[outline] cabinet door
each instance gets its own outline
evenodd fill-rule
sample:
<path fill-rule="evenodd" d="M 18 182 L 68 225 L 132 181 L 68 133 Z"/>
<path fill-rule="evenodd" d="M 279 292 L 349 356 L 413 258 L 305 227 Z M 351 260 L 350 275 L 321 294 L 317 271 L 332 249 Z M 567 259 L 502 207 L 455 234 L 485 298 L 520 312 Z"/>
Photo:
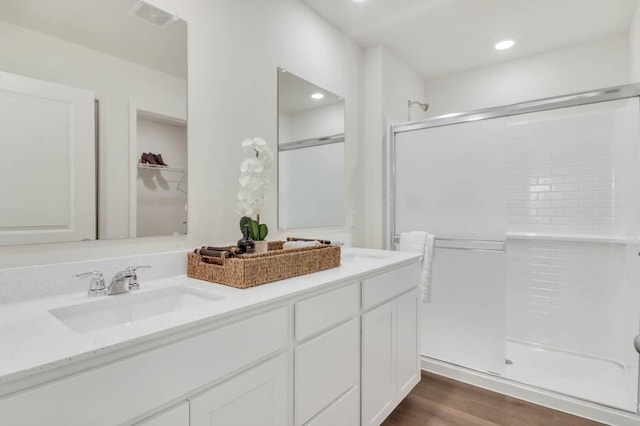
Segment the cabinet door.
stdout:
<path fill-rule="evenodd" d="M 362 425 L 379 425 L 395 409 L 395 351 L 396 347 L 395 336 L 396 323 L 395 312 L 396 301 L 393 300 L 369 312 L 365 313 L 362 318 Z"/>
<path fill-rule="evenodd" d="M 176 406 L 169 409 L 157 415 L 136 424 L 136 426 L 189 426 L 189 403 L 185 401 Z"/>
<path fill-rule="evenodd" d="M 419 307 L 418 291 L 415 290 L 396 299 L 396 364 L 397 368 L 396 389 L 396 399 L 398 403 L 408 395 L 413 388 L 421 380 L 421 373 L 419 357 L 418 337 L 419 333 L 418 329 Z"/>
<path fill-rule="evenodd" d="M 287 358 L 286 354 L 282 354 L 233 378 L 227 382 L 213 388 L 190 400 L 191 406 L 191 426 L 217 426 L 221 425 L 256 426 L 281 426 L 287 424 L 288 414 L 288 391 Z"/>
<path fill-rule="evenodd" d="M 96 239 L 95 120 L 94 92 L 4 72 L 0 72 L 0 178 L 3 183 L 0 187 L 0 199 L 4 201 L 0 213 L 0 245 L 91 240 Z"/>
<path fill-rule="evenodd" d="M 295 424 L 299 426 L 306 423 L 351 388 L 358 385 L 360 372 L 360 344 L 359 339 L 360 329 L 359 319 L 353 319 L 295 348 Z"/>

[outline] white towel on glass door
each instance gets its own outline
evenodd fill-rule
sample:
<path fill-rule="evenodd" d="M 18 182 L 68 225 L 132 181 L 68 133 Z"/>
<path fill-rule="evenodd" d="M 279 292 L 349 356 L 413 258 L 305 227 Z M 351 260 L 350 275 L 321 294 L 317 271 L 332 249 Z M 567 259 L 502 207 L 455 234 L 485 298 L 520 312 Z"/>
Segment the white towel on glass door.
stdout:
<path fill-rule="evenodd" d="M 415 251 L 424 253 L 423 259 L 420 283 L 420 287 L 421 299 L 423 303 L 427 303 L 431 301 L 431 284 L 432 268 L 434 253 L 435 236 L 426 232 L 420 231 L 413 231 L 411 232 L 401 233 L 399 247 L 400 251 Z"/>

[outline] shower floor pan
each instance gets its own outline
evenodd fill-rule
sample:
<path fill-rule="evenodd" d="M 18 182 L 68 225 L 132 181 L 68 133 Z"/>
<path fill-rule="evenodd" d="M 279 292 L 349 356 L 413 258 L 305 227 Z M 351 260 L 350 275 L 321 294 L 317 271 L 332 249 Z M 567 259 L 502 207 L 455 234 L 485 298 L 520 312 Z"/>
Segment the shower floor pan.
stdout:
<path fill-rule="evenodd" d="M 626 368 L 617 362 L 539 347 L 519 342 L 507 341 L 506 346 L 506 358 L 513 363 L 507 363 L 505 377 L 516 381 L 610 407 L 630 412 L 635 414 L 637 407 L 637 386 L 638 368 Z"/>

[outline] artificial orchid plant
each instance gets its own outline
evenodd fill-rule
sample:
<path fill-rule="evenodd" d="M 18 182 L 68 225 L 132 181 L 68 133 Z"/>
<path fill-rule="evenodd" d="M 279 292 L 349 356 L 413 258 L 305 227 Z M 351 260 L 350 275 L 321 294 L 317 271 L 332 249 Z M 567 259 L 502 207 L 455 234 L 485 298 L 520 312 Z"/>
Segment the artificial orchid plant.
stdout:
<path fill-rule="evenodd" d="M 250 151 L 251 155 L 241 161 L 239 182 L 240 186 L 237 196 L 236 212 L 243 216 L 240 221 L 240 227 L 243 232 L 245 225 L 249 225 L 250 237 L 257 242 L 265 239 L 268 233 L 268 228 L 266 224 L 260 223 L 260 215 L 264 207 L 265 196 L 269 182 L 268 176 L 268 172 L 273 162 L 274 156 L 272 151 L 264 140 L 258 137 L 243 140 L 242 147 L 245 152 Z M 254 214 L 256 219 L 251 219 Z"/>

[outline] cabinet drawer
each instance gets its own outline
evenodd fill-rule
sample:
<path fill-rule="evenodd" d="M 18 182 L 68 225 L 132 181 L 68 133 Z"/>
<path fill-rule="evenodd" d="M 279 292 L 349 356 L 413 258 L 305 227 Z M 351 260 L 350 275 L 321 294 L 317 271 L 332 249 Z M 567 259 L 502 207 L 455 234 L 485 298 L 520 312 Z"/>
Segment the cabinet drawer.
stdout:
<path fill-rule="evenodd" d="M 420 267 L 419 262 L 411 265 L 404 267 L 364 280 L 362 286 L 362 307 L 365 309 L 390 299 L 407 291 L 418 286 L 420 277 Z"/>
<path fill-rule="evenodd" d="M 295 424 L 300 425 L 304 424 L 338 398 L 350 388 L 359 384 L 360 364 L 359 319 L 356 318 L 329 331 L 297 347 L 295 353 Z"/>
<path fill-rule="evenodd" d="M 296 340 L 300 340 L 340 322 L 359 312 L 359 287 L 358 283 L 353 283 L 341 288 L 302 301 L 296 304 L 295 309 L 295 334 Z"/>
<path fill-rule="evenodd" d="M 185 395 L 286 346 L 288 341 L 287 308 L 280 308 L 142 353 L 125 358 L 102 367 L 89 370 L 7 398 L 0 401 L 0 416 L 6 424 L 27 425 L 46 424 L 72 426 L 109 426 L 124 423 L 151 411 L 160 406 Z M 98 395 L 93 390 L 99 390 Z"/>

